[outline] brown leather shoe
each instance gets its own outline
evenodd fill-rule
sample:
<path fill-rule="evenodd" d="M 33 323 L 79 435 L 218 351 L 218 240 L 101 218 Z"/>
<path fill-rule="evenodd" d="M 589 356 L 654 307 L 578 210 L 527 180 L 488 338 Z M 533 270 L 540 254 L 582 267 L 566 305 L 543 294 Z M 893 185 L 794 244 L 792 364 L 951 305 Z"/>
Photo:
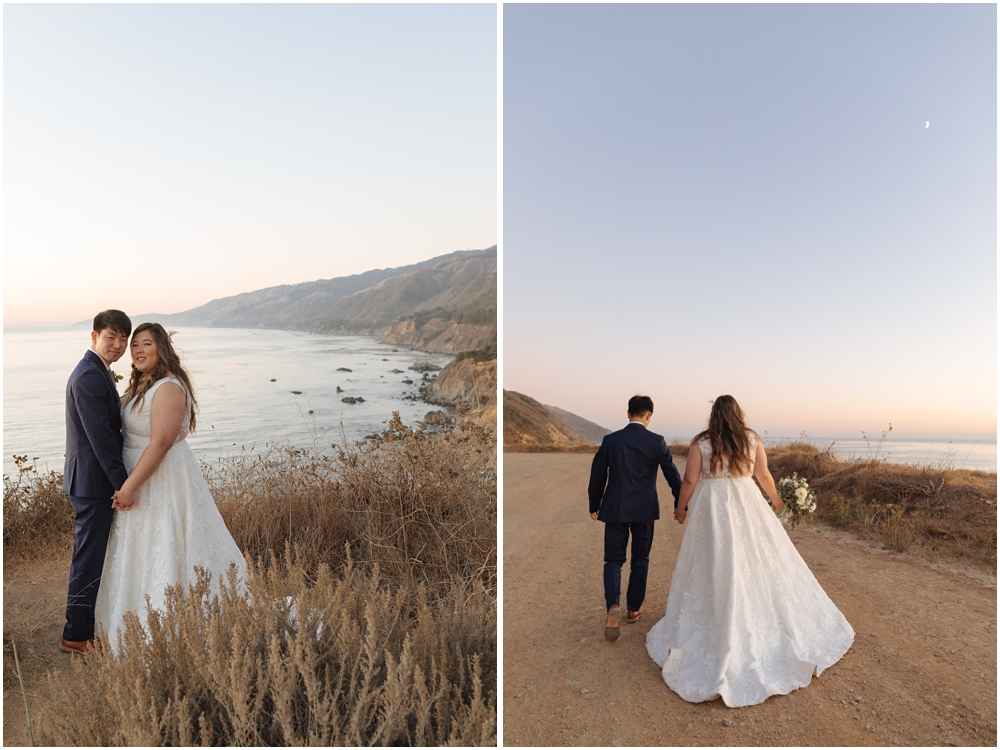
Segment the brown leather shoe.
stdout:
<path fill-rule="evenodd" d="M 100 651 L 101 647 L 99 642 L 95 637 L 85 641 L 69 641 L 65 639 L 61 639 L 60 644 L 60 649 L 66 653 L 75 654 L 85 654 L 91 650 Z"/>
<path fill-rule="evenodd" d="M 619 607 L 616 605 L 611 607 L 608 611 L 605 630 L 605 638 L 610 642 L 616 641 L 620 634 L 619 626 L 621 611 Z"/>
<path fill-rule="evenodd" d="M 638 621 L 644 614 L 644 609 L 640 607 L 640 610 L 636 612 L 637 611 L 628 610 L 626 616 L 626 624 L 632 624 Z"/>

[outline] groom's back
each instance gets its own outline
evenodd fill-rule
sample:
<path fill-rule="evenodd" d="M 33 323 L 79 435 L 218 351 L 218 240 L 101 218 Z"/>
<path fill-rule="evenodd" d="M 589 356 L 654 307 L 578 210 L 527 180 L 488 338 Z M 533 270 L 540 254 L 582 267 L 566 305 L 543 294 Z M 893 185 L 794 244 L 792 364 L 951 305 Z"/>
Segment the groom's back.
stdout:
<path fill-rule="evenodd" d="M 594 459 L 589 490 L 591 507 L 599 507 L 599 520 L 607 522 L 641 522 L 659 519 L 659 503 L 656 489 L 657 471 L 665 459 L 671 461 L 668 448 L 663 437 L 634 421 L 621 430 L 606 435 Z"/>

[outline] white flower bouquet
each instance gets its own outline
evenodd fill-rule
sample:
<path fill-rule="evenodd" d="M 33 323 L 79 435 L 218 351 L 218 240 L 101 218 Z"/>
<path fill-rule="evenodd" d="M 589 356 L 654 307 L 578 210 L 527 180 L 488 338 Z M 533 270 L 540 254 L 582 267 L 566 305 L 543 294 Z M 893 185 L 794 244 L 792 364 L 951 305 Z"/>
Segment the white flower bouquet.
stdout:
<path fill-rule="evenodd" d="M 794 529 L 805 515 L 813 513 L 816 508 L 816 493 L 810 489 L 806 479 L 798 477 L 796 472 L 790 477 L 780 478 L 776 485 L 777 492 L 785 504 L 785 509 L 780 512 L 779 517 L 784 523 Z"/>

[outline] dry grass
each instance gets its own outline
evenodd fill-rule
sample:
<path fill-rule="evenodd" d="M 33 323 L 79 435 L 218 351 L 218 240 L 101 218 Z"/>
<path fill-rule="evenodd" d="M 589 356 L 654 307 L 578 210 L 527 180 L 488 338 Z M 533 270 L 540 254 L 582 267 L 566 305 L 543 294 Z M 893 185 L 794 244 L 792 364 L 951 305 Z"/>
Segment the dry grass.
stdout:
<path fill-rule="evenodd" d="M 11 560 L 21 561 L 51 557 L 55 552 L 71 550 L 73 537 L 73 511 L 69 498 L 63 490 L 63 474 L 54 471 L 39 473 L 34 462 L 29 462 L 27 456 L 13 456 L 19 472 L 13 476 L 4 475 L 3 520 L 3 546 L 5 563 Z"/>
<path fill-rule="evenodd" d="M 678 439 L 674 439 L 668 446 L 669 449 L 673 457 L 680 458 L 685 458 L 689 455 L 690 443 L 682 441 Z"/>
<path fill-rule="evenodd" d="M 260 456 L 243 456 L 206 471 L 218 506 L 240 549 L 250 558 L 268 562 L 283 554 L 286 544 L 294 545 L 307 571 L 325 563 L 336 571 L 346 563 L 345 543 L 349 543 L 354 562 L 364 567 L 379 566 L 383 576 L 398 582 L 420 581 L 430 585 L 474 577 L 490 588 L 496 588 L 496 464 L 494 431 L 473 419 L 461 419 L 454 429 L 434 433 L 406 428 L 396 414 L 378 441 L 337 445 L 334 457 L 287 449 Z"/>
<path fill-rule="evenodd" d="M 149 611 L 146 630 L 135 617 L 128 619 L 117 656 L 110 651 L 75 661 L 76 681 L 51 678 L 52 698 L 40 719 L 41 740 L 52 745 L 169 745 L 276 746 L 496 744 L 496 600 L 481 587 L 456 585 L 451 596 L 429 601 L 421 587 L 401 588 L 350 565 L 336 577 L 322 564 L 312 580 L 299 562 L 288 561 L 253 571 L 245 592 L 230 581 L 219 597 L 210 597 L 208 575 L 187 590 L 170 589 L 164 612 Z"/>
<path fill-rule="evenodd" d="M 874 460 L 841 462 L 835 457 L 807 444 L 769 450 L 769 468 L 776 479 L 796 472 L 807 478 L 817 493 L 817 517 L 868 538 L 875 538 L 889 548 L 933 557 L 956 558 L 996 571 L 997 555 L 997 483 L 996 474 L 978 471 L 913 466 Z"/>
<path fill-rule="evenodd" d="M 237 543 L 252 562 L 247 590 L 209 600 L 206 580 L 186 591 L 172 591 L 165 612 L 149 613 L 146 630 L 130 621 L 120 653 L 74 660 L 76 675 L 54 674 L 49 679 L 49 700 L 36 707 L 45 741 L 57 744 L 496 744 L 496 600 L 496 442 L 491 428 L 468 418 L 439 433 L 407 429 L 395 414 L 379 440 L 336 446 L 333 457 L 287 449 L 260 456 L 245 456 L 205 470 L 215 498 Z M 30 469 L 4 480 L 4 572 L 55 557 L 65 566 L 72 541 L 72 511 L 58 474 L 40 475 Z M 4 645 L 6 686 L 8 646 L 14 638 L 22 655 L 37 635 L 45 616 L 32 610 L 13 576 L 5 575 Z"/>

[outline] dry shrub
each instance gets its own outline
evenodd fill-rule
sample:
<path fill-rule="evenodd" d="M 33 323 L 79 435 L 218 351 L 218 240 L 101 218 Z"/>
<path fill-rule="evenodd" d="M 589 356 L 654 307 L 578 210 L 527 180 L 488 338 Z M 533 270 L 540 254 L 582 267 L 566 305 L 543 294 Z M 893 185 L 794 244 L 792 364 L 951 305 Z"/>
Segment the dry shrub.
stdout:
<path fill-rule="evenodd" d="M 15 561 L 25 561 L 42 557 L 50 557 L 55 551 L 71 550 L 73 535 L 73 511 L 69 498 L 63 490 L 63 476 L 57 472 L 39 473 L 34 462 L 29 464 L 27 456 L 14 455 L 14 459 L 19 471 L 13 477 L 4 473 L 3 520 L 3 548 L 5 564 Z"/>
<path fill-rule="evenodd" d="M 673 457 L 686 459 L 689 453 L 690 448 L 690 444 L 677 439 L 675 439 L 670 443 L 668 447 Z"/>
<path fill-rule="evenodd" d="M 777 449 L 781 451 L 789 453 L 813 455 L 819 454 L 819 448 L 803 439 L 799 440 L 791 440 L 780 445 Z"/>
<path fill-rule="evenodd" d="M 841 462 L 829 453 L 790 451 L 779 448 L 768 454 L 769 467 L 776 478 L 796 473 L 807 478 L 818 495 L 817 516 L 835 525 L 878 539 L 890 548 L 959 557 L 996 570 L 997 487 L 996 474 L 979 471 L 915 466 L 875 460 Z"/>
<path fill-rule="evenodd" d="M 291 544 L 308 571 L 324 563 L 336 570 L 345 564 L 345 542 L 349 543 L 354 562 L 369 568 L 378 564 L 383 576 L 396 581 L 421 581 L 431 585 L 474 577 L 491 587 L 496 587 L 496 483 L 495 437 L 491 428 L 471 419 L 461 419 L 453 430 L 434 432 L 407 428 L 395 412 L 379 440 L 337 444 L 335 457 L 287 449 L 255 457 L 242 457 L 209 471 L 209 480 L 219 508 L 240 549 L 251 559 L 271 560 Z"/>
<path fill-rule="evenodd" d="M 206 573 L 190 589 L 170 588 L 164 611 L 148 610 L 146 629 L 135 616 L 128 617 L 117 655 L 109 649 L 75 661 L 76 681 L 50 677 L 51 699 L 41 720 L 42 742 L 58 745 L 220 745 L 224 746 L 343 745 L 483 745 L 496 743 L 496 598 L 479 584 L 454 584 L 449 594 L 430 601 L 421 586 L 402 587 L 382 581 L 376 571 L 365 571 L 348 564 L 338 577 L 321 564 L 314 578 L 289 558 L 266 569 L 252 565 L 248 584 L 242 591 L 231 577 L 219 596 L 211 596 Z"/>

